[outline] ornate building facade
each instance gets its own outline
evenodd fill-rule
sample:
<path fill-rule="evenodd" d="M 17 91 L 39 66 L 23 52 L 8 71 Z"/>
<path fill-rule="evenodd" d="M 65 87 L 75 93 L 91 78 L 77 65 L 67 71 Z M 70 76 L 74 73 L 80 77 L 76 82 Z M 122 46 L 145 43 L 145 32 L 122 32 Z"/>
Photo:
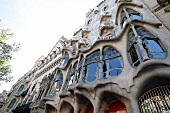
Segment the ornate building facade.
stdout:
<path fill-rule="evenodd" d="M 3 113 L 86 113 L 165 113 L 170 113 L 170 30 L 170 0 L 105 0 L 100 2 L 97 6 L 86 14 L 86 18 L 84 26 L 75 31 L 73 37 L 69 40 L 63 37 L 62 36 L 46 57 L 43 56 L 38 59 L 32 69 L 21 78 L 12 88 L 5 103 L 0 110 Z"/>

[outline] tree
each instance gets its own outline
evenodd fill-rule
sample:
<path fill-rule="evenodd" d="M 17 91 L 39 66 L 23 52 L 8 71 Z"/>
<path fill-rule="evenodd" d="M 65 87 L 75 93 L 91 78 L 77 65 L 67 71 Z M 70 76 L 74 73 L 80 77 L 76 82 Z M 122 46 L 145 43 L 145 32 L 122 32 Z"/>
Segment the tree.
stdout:
<path fill-rule="evenodd" d="M 12 39 L 13 33 L 11 33 L 9 29 L 4 29 L 0 28 L 0 82 L 9 82 L 13 80 L 13 77 L 9 74 L 13 71 L 11 71 L 11 66 L 10 62 L 12 59 L 13 58 L 12 55 L 13 52 L 17 52 L 20 48 L 20 44 L 15 44 L 17 43 L 11 44 L 9 44 L 8 41 L 11 37 Z"/>

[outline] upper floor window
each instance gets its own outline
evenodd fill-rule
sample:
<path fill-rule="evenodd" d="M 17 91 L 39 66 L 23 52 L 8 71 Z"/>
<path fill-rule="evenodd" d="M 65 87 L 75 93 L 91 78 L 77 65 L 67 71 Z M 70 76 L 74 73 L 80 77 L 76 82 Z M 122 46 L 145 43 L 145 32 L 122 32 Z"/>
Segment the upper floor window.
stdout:
<path fill-rule="evenodd" d="M 76 71 L 75 69 L 75 81 L 73 82 L 78 83 L 80 76 L 81 74 L 82 76 L 83 71 L 82 64 L 83 66 L 83 62 L 84 60 L 83 55 L 81 56 L 78 66 Z"/>
<path fill-rule="evenodd" d="M 67 52 L 64 54 L 64 58 L 63 61 L 62 66 L 66 66 L 69 60 L 69 54 Z"/>
<path fill-rule="evenodd" d="M 134 19 L 138 20 L 142 20 L 142 17 L 140 13 L 136 11 L 131 9 L 128 9 L 126 10 L 131 20 L 136 20 Z"/>
<path fill-rule="evenodd" d="M 89 19 L 87 22 L 87 25 L 91 24 L 92 20 L 93 19 Z"/>
<path fill-rule="evenodd" d="M 108 7 L 109 6 L 105 6 L 103 9 L 103 11 L 107 11 Z"/>
<path fill-rule="evenodd" d="M 58 71 L 57 75 L 56 76 L 51 90 L 51 94 L 56 94 L 54 93 L 59 92 L 62 87 L 63 81 L 63 75 L 61 71 Z"/>
<path fill-rule="evenodd" d="M 128 22 L 128 18 L 131 20 L 142 20 L 142 17 L 140 13 L 134 10 L 130 9 L 126 9 L 126 13 L 125 11 L 122 12 L 121 19 L 121 25 L 124 29 L 125 26 Z M 127 15 L 128 15 L 128 16 L 127 17 Z"/>
<path fill-rule="evenodd" d="M 86 83 L 90 83 L 96 80 L 97 80 L 97 76 L 99 73 L 99 67 L 100 63 L 99 65 L 100 57 L 100 51 L 97 51 L 93 53 L 88 56 L 87 57 L 85 60 L 85 62 L 83 68 L 83 81 Z"/>
<path fill-rule="evenodd" d="M 155 36 L 149 32 L 145 30 L 141 27 L 135 27 L 135 29 L 137 33 L 140 38 L 142 45 L 143 49 L 145 50 L 147 54 L 150 59 L 162 59 L 166 58 L 166 53 L 165 48 L 164 48 L 162 43 L 161 42 L 158 37 Z M 134 34 L 133 31 L 131 31 L 129 32 L 128 47 L 128 56 L 129 54 L 128 58 L 129 58 L 132 65 L 132 66 L 136 67 L 141 63 L 143 62 L 143 57 L 141 53 L 141 49 L 138 43 L 140 42 L 135 41 L 138 39 L 136 39 Z"/>
<path fill-rule="evenodd" d="M 128 45 L 128 57 L 130 61 L 130 63 L 131 63 L 133 67 L 137 67 L 142 61 L 143 63 L 143 58 L 141 52 L 140 53 L 140 48 L 137 42 L 136 43 L 135 35 L 132 30 L 129 32 Z"/>
<path fill-rule="evenodd" d="M 147 53 L 148 53 L 148 57 L 152 59 L 157 59 L 164 58 L 166 57 L 166 53 L 164 48 L 162 44 L 159 39 L 149 32 L 145 30 L 140 27 L 137 27 L 136 30 L 142 41 L 143 46 Z"/>
<path fill-rule="evenodd" d="M 14 105 L 16 101 L 15 97 L 10 103 L 7 108 L 12 108 Z"/>
<path fill-rule="evenodd" d="M 71 67 L 70 71 L 69 69 L 69 74 L 67 78 L 66 87 L 67 90 L 72 83 L 73 85 L 74 76 L 75 78 L 75 73 L 77 65 L 77 61 L 73 66 L 74 67 Z"/>
<path fill-rule="evenodd" d="M 21 85 L 17 92 L 18 93 L 19 93 L 24 89 L 24 85 Z"/>
<path fill-rule="evenodd" d="M 103 78 L 110 77 L 108 76 L 114 77 L 118 75 L 122 72 L 123 65 L 122 60 L 122 58 L 119 52 L 115 49 L 111 47 L 105 47 L 102 53 L 102 58 L 103 62 L 102 60 L 103 66 Z"/>

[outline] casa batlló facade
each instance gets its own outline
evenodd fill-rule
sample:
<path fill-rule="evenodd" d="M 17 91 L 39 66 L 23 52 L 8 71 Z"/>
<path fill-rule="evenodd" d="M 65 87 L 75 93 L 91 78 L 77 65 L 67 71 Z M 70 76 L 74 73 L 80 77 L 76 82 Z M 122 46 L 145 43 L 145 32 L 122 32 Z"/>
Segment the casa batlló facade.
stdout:
<path fill-rule="evenodd" d="M 6 101 L 0 109 L 0 112 L 5 113 L 170 113 L 170 30 L 170 0 L 103 0 L 95 8 L 86 13 L 85 25 L 76 30 L 72 38 L 69 40 L 63 37 L 61 37 L 46 57 L 42 56 L 36 61 L 32 69 L 21 78 L 18 81 L 11 89 L 8 94 Z"/>

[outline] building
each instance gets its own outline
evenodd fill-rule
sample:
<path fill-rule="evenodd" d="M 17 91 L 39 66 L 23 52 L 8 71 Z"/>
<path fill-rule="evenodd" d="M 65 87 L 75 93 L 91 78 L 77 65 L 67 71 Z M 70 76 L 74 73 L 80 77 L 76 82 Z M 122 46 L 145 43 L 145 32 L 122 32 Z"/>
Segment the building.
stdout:
<path fill-rule="evenodd" d="M 2 108 L 7 98 L 7 96 L 8 92 L 5 90 L 4 89 L 2 93 L 0 93 L 0 110 Z"/>
<path fill-rule="evenodd" d="M 97 6 L 86 14 L 86 18 L 84 26 L 76 30 L 72 38 L 68 40 L 62 36 L 54 47 L 46 57 L 43 56 L 38 59 L 32 69 L 21 78 L 12 88 L 5 103 L 0 110 L 3 113 L 58 113 L 141 113 L 170 113 L 170 30 L 170 0 L 105 0 L 100 2 Z"/>

